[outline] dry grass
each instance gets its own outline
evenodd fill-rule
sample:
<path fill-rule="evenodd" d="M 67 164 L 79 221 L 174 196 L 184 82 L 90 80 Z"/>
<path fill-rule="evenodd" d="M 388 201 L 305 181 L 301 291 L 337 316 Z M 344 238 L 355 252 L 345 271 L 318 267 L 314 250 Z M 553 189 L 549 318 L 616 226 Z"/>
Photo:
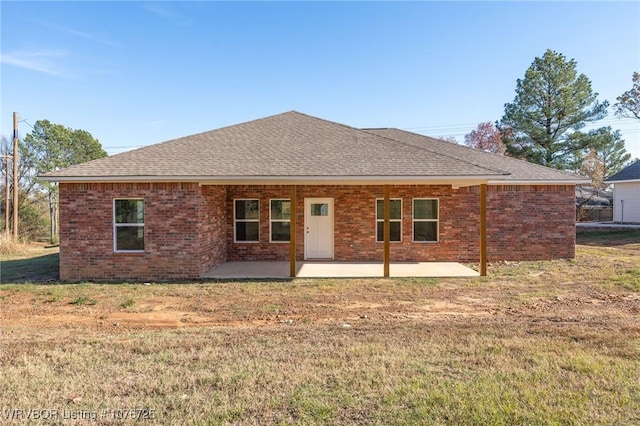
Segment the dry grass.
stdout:
<path fill-rule="evenodd" d="M 178 331 L 139 332 L 131 335 L 70 338 L 59 334 L 25 341 L 29 350 L 15 346 L 6 348 L 2 392 L 9 407 L 53 407 L 100 412 L 104 408 L 149 408 L 155 410 L 157 424 L 241 423 L 246 424 L 582 424 L 633 424 L 640 420 L 637 349 L 638 329 L 603 337 L 579 327 L 564 326 L 500 324 L 492 321 L 473 325 L 422 324 L 418 322 L 387 325 L 372 323 L 347 329 L 334 325 L 296 325 L 281 329 L 190 329 Z M 74 405 L 66 403 L 78 395 L 83 399 Z"/>
<path fill-rule="evenodd" d="M 70 413 L 95 412 L 101 424 L 120 424 L 111 410 L 133 408 L 153 409 L 154 417 L 139 424 L 185 425 L 190 424 L 591 424 L 629 425 L 640 423 L 640 272 L 637 268 L 640 236 L 624 243 L 582 235 L 576 260 L 494 264 L 488 278 L 463 280 L 311 280 L 145 285 L 131 284 L 109 285 L 0 285 L 0 312 L 3 325 L 0 392 L 2 409 L 51 408 Z M 79 425 L 87 422 L 58 418 L 58 423 Z M 3 410 L 1 423 L 9 423 L 6 414 Z"/>
<path fill-rule="evenodd" d="M 43 243 L 13 243 L 9 238 L 9 242 L 6 248 L 9 254 L 2 253 L 0 257 L 1 264 L 0 271 L 0 283 L 11 283 L 34 282 L 38 283 L 53 282 L 57 281 L 59 268 L 58 257 L 58 247 L 49 246 Z M 5 250 L 4 241 L 3 243 L 3 251 Z"/>
<path fill-rule="evenodd" d="M 11 235 L 4 232 L 0 232 L 0 255 L 23 255 L 29 253 L 32 249 L 32 245 L 26 242 L 22 241 L 14 241 Z"/>

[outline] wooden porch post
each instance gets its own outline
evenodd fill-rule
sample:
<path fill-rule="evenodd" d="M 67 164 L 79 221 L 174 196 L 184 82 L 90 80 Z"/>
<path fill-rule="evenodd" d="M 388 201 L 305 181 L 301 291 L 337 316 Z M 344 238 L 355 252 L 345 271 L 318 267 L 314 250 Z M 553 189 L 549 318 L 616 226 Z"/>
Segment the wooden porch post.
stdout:
<path fill-rule="evenodd" d="M 296 229 L 297 209 L 296 186 L 291 184 L 290 191 L 290 248 L 290 277 L 295 278 L 296 274 Z"/>
<path fill-rule="evenodd" d="M 487 276 L 487 220 L 486 216 L 487 204 L 487 184 L 481 184 L 479 196 L 480 200 L 480 249 L 480 276 Z"/>
<path fill-rule="evenodd" d="M 384 220 L 383 228 L 384 248 L 384 277 L 387 278 L 390 276 L 390 192 L 389 185 L 384 185 L 384 199 L 383 206 L 384 214 L 383 212 Z"/>

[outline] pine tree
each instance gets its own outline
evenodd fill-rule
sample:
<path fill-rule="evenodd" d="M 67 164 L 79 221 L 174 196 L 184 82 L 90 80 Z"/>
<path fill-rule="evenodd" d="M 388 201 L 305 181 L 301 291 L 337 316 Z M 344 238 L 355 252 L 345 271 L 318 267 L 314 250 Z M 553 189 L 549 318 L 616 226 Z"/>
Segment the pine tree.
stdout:
<path fill-rule="evenodd" d="M 93 138 L 89 132 L 82 130 L 74 130 L 59 124 L 52 123 L 47 120 L 38 120 L 35 124 L 31 133 L 26 136 L 21 146 L 21 154 L 32 168 L 31 175 L 37 185 L 46 193 L 49 206 L 50 218 L 50 234 L 51 242 L 55 242 L 57 231 L 56 223 L 57 213 L 58 189 L 55 183 L 40 181 L 36 177 L 44 173 L 87 161 L 107 156 L 98 140 Z"/>
<path fill-rule="evenodd" d="M 599 103 L 597 99 L 598 94 L 592 91 L 591 83 L 585 75 L 577 73 L 575 59 L 567 61 L 564 55 L 548 49 L 540 59 L 536 57 L 522 79 L 517 79 L 516 94 L 514 102 L 505 104 L 505 114 L 496 125 L 502 132 L 508 154 L 532 162 L 559 169 L 568 169 L 575 164 L 576 159 L 590 145 L 589 136 L 579 131 L 587 124 L 605 117 L 608 105 L 606 101 Z"/>
<path fill-rule="evenodd" d="M 607 186 L 604 182 L 608 177 L 618 172 L 628 165 L 632 155 L 626 151 L 624 140 L 622 138 L 619 130 L 614 131 L 608 126 L 593 130 L 588 133 L 588 138 L 590 142 L 588 154 L 583 158 L 579 158 L 579 163 L 577 165 L 582 173 L 592 178 L 593 186 L 598 189 L 602 189 Z"/>

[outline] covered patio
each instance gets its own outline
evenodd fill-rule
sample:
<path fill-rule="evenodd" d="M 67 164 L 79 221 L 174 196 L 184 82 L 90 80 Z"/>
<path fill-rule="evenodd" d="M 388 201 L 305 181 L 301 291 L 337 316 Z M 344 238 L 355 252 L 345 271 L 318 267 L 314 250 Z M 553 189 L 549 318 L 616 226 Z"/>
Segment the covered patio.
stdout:
<path fill-rule="evenodd" d="M 375 262 L 339 262 L 305 261 L 296 263 L 295 278 L 380 278 L 385 277 L 384 264 Z M 284 261 L 245 261 L 243 262 L 227 262 L 213 268 L 203 275 L 202 278 L 219 279 L 284 279 L 291 278 L 290 269 L 290 262 Z M 480 273 L 458 262 L 390 262 L 389 267 L 389 277 L 417 277 L 422 278 L 445 277 L 478 277 Z"/>

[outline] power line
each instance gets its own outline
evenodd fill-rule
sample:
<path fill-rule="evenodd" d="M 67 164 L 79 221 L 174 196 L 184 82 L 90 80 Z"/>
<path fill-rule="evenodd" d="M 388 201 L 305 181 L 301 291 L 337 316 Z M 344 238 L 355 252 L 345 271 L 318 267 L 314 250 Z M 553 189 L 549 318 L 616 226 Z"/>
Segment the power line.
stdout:
<path fill-rule="evenodd" d="M 35 130 L 33 125 L 32 125 L 25 119 L 20 120 L 19 122 L 27 124 L 30 128 Z"/>
<path fill-rule="evenodd" d="M 403 127 L 404 130 L 441 130 L 448 129 L 455 130 L 459 129 L 462 130 L 471 126 L 475 127 L 480 123 L 461 123 L 459 124 L 451 124 L 433 125 L 429 125 L 413 127 Z M 637 125 L 637 120 L 628 118 L 603 118 L 603 119 L 587 123 L 596 125 L 599 124 L 608 124 Z"/>
<path fill-rule="evenodd" d="M 423 126 L 414 127 L 402 128 L 405 130 L 415 130 L 429 128 L 447 128 L 451 127 L 456 128 L 466 128 L 470 126 L 475 126 L 480 123 L 463 123 L 459 124 L 445 124 L 441 125 Z"/>
<path fill-rule="evenodd" d="M 457 135 L 464 135 L 468 133 L 470 128 L 471 129 L 475 128 L 479 123 L 469 123 L 465 124 L 455 124 L 429 125 L 413 127 L 403 127 L 402 130 L 415 131 L 420 131 L 426 133 L 441 133 L 452 136 Z M 620 118 L 608 117 L 603 119 L 587 123 L 589 127 L 593 126 L 600 127 L 611 126 L 615 130 L 619 130 L 623 133 L 628 134 L 640 133 L 640 126 L 636 119 L 624 118 Z"/>

